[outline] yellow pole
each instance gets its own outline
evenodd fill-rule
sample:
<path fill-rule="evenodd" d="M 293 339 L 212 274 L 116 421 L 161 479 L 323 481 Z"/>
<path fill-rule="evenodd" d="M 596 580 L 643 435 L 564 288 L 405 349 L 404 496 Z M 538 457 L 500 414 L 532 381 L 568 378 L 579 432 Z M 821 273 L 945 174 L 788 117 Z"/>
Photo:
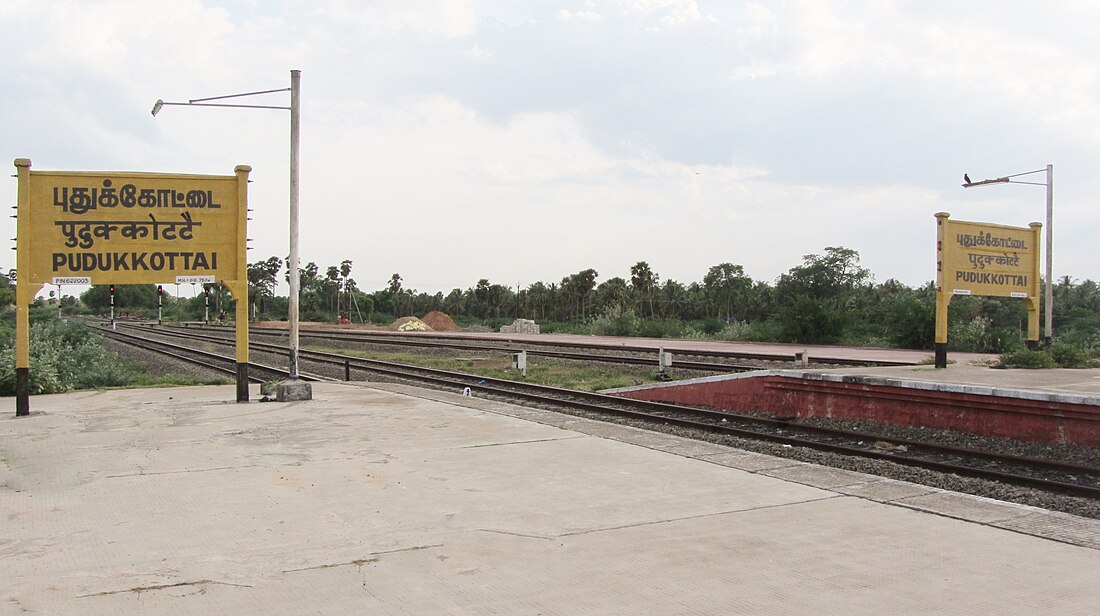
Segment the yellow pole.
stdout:
<path fill-rule="evenodd" d="M 249 342 L 248 331 L 248 288 L 247 265 L 247 223 L 248 201 L 247 197 L 248 177 L 252 167 L 245 165 L 238 165 L 235 169 L 237 181 L 238 223 L 236 280 L 226 284 L 236 300 L 235 317 L 236 321 L 237 402 L 249 402 L 248 383 Z"/>
<path fill-rule="evenodd" d="M 16 356 L 15 360 L 16 382 L 16 416 L 29 416 L 29 307 L 34 298 L 29 275 L 31 266 L 30 241 L 30 174 L 31 160 L 19 157 L 13 162 L 17 169 L 18 185 L 17 220 L 16 339 Z"/>
<path fill-rule="evenodd" d="M 1033 222 L 1029 224 L 1033 234 L 1032 244 L 1035 248 L 1031 276 L 1031 282 L 1028 297 L 1025 302 L 1028 316 L 1028 332 L 1027 339 L 1029 348 L 1035 348 L 1039 347 L 1040 327 L 1039 309 L 1040 301 L 1040 246 L 1042 223 Z M 1048 287 L 1052 284 L 1052 280 L 1046 280 Z M 1046 322 L 1050 322 L 1049 315 Z M 1048 301 L 1048 310 L 1050 305 Z"/>
<path fill-rule="evenodd" d="M 944 246 L 946 226 L 950 215 L 944 211 L 935 214 L 937 221 L 937 244 L 936 253 L 937 257 L 936 290 L 935 337 L 935 368 L 947 368 L 948 307 L 953 295 L 945 292 L 943 279 L 944 257 Z"/>

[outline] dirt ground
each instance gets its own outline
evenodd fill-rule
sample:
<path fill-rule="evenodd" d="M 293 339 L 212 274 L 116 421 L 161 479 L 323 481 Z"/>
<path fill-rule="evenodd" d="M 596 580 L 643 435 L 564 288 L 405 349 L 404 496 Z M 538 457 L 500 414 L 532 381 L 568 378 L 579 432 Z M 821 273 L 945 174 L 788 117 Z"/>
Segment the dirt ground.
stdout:
<path fill-rule="evenodd" d="M 322 322 L 311 322 L 301 321 L 299 324 L 300 329 L 325 330 L 358 330 L 381 331 L 389 331 L 390 327 L 386 325 L 382 325 L 366 323 L 359 323 L 341 324 Z M 253 326 L 258 327 L 282 329 L 288 329 L 289 325 L 287 321 L 259 321 L 252 324 Z"/>

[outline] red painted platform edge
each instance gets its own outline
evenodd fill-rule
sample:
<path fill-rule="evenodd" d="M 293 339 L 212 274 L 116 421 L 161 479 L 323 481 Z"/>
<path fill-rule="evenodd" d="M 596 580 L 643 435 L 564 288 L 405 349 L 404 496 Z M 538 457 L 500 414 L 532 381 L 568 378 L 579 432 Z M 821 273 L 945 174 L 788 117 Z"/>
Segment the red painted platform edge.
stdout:
<path fill-rule="evenodd" d="M 1100 447 L 1100 406 L 1093 397 L 1001 390 L 995 388 L 921 383 L 919 387 L 907 386 L 900 381 L 853 376 L 821 378 L 820 374 L 760 372 L 725 378 L 712 377 L 646 388 L 630 388 L 607 393 L 635 399 L 704 406 L 732 411 L 773 413 L 781 417 L 800 418 L 823 417 L 835 419 L 866 420 L 900 426 L 955 430 L 984 436 L 1002 437 L 1037 442 Z"/>

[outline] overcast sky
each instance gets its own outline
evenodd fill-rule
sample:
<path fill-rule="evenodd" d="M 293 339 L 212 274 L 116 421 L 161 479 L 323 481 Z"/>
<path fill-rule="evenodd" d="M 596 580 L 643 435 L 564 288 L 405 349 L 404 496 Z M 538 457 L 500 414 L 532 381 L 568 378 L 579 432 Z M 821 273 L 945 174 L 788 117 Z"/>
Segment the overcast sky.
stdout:
<path fill-rule="evenodd" d="M 410 289 L 433 292 L 473 286 L 480 278 L 515 287 L 595 268 L 603 282 L 645 259 L 662 280 L 700 281 L 712 264 L 736 262 L 754 279 L 771 281 L 810 254 L 836 244 L 857 250 L 879 282 L 892 278 L 917 286 L 935 277 L 935 211 L 949 211 L 953 218 L 1022 226 L 1045 219 L 1044 187 L 1001 185 L 962 189 L 963 172 L 975 180 L 1054 167 L 1055 277 L 1099 278 L 1100 62 L 1100 3 L 1084 0 L 1059 2 L 851 1 L 714 2 L 703 0 L 520 0 L 104 1 L 3 0 L 0 4 L 0 148 L 8 159 L 31 158 L 35 170 L 105 170 L 232 174 L 235 164 L 252 165 L 249 262 L 288 254 L 289 114 L 283 111 L 167 107 L 154 119 L 152 103 L 288 87 L 290 69 L 302 70 L 301 256 L 324 267 L 350 258 L 360 289 L 377 290 L 397 271 Z M 256 104 L 289 105 L 286 93 L 254 98 Z M 13 206 L 17 182 L 9 178 L 0 191 Z M 15 237 L 15 220 L 3 217 L 3 238 Z M 15 267 L 13 250 L 0 267 Z M 1044 182 L 1041 174 L 1017 179 Z"/>

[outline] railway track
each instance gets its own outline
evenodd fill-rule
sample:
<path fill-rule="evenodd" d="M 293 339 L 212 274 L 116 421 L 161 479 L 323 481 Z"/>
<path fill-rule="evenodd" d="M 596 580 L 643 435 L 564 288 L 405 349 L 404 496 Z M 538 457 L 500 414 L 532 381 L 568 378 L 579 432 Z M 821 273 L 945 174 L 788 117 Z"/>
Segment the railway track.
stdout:
<path fill-rule="evenodd" d="M 302 364 L 313 366 L 318 378 L 321 373 L 338 374 L 341 370 L 346 381 L 353 376 L 431 386 L 454 391 L 469 388 L 474 395 L 562 408 L 603 417 L 618 417 L 653 425 L 670 426 L 699 433 L 713 433 L 895 463 L 899 465 L 989 480 L 1084 498 L 1100 499 L 1100 468 L 944 445 L 930 442 L 893 438 L 869 433 L 802 424 L 755 414 L 742 414 L 621 398 L 602 394 L 571 390 L 310 350 L 300 350 L 299 359 Z M 192 344 L 202 343 L 232 346 L 233 342 L 216 334 L 143 328 L 143 334 L 185 339 Z M 286 347 L 257 342 L 249 344 L 255 352 L 286 356 Z M 129 339 L 149 339 L 127 331 Z"/>
<path fill-rule="evenodd" d="M 462 351 L 526 351 L 529 357 L 534 356 L 568 360 L 657 366 L 657 355 L 653 348 L 639 346 L 623 345 L 612 348 L 568 342 L 548 342 L 536 344 L 514 339 L 491 340 L 457 334 L 442 339 L 438 336 L 418 334 L 414 332 L 397 333 L 368 331 L 327 331 L 302 329 L 299 333 L 300 339 L 348 344 L 381 345 Z M 740 363 L 746 360 L 776 363 L 791 367 L 797 365 L 794 355 L 698 350 L 686 351 L 676 350 L 674 368 L 702 372 L 735 373 L 762 369 L 761 365 Z M 913 365 L 908 362 L 894 362 L 884 361 L 870 362 L 854 359 L 830 358 L 822 361 L 831 365 L 865 366 L 876 365 Z M 250 336 L 270 338 L 286 338 L 286 330 L 275 328 L 250 327 Z M 186 331 L 225 332 L 229 328 L 203 325 L 186 325 Z"/>
<path fill-rule="evenodd" d="M 121 330 L 102 327 L 98 331 L 105 337 L 134 347 L 166 356 L 216 372 L 236 377 L 237 365 L 235 356 L 216 353 L 184 344 L 177 344 L 136 334 L 124 326 Z M 275 379 L 288 378 L 289 370 L 261 363 L 249 362 L 249 382 L 260 383 Z M 312 381 L 336 380 L 311 374 L 300 373 L 299 377 L 303 380 Z"/>

